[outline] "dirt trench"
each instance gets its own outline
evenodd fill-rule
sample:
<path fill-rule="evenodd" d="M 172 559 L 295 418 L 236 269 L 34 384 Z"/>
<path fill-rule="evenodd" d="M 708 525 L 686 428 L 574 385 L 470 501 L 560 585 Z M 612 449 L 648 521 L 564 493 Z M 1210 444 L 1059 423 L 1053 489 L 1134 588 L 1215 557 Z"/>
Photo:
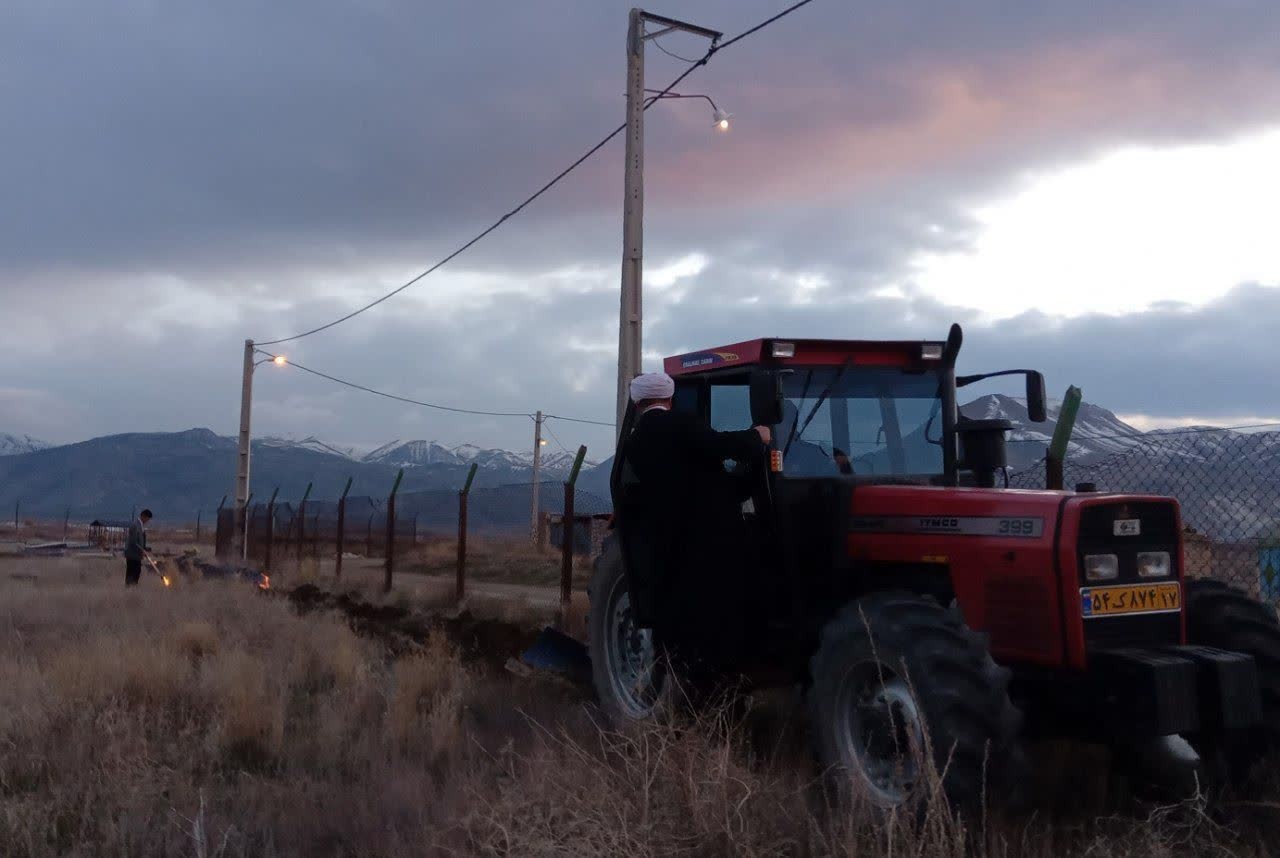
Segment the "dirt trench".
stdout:
<path fill-rule="evenodd" d="M 356 591 L 332 593 L 307 582 L 287 591 L 271 591 L 273 595 L 285 597 L 299 614 L 325 610 L 342 614 L 357 633 L 380 641 L 395 653 L 416 650 L 433 633 L 441 633 L 458 648 L 459 655 L 465 664 L 494 672 L 503 672 L 508 659 L 516 657 L 533 643 L 539 632 L 507 621 L 478 617 L 467 611 L 452 615 L 425 612 L 397 605 L 371 603 Z"/>

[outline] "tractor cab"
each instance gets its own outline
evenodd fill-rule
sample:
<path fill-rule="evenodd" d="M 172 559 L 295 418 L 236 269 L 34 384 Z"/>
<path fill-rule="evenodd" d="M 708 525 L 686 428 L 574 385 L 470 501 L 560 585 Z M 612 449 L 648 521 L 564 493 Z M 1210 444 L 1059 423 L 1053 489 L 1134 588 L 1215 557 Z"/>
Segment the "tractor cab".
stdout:
<path fill-rule="evenodd" d="M 696 414 L 718 430 L 735 430 L 761 424 L 773 426 L 775 438 L 769 470 L 783 479 L 845 478 L 862 483 L 995 486 L 996 472 L 1005 466 L 1004 434 L 1011 426 L 1004 420 L 970 420 L 958 416 L 956 389 L 997 375 L 1026 375 L 1028 411 L 1033 421 L 1045 420 L 1044 376 L 1028 369 L 957 377 L 954 369 L 963 334 L 956 324 L 946 341 L 850 341 L 762 339 L 667 358 L 663 369 L 677 381 L 675 408 Z"/>

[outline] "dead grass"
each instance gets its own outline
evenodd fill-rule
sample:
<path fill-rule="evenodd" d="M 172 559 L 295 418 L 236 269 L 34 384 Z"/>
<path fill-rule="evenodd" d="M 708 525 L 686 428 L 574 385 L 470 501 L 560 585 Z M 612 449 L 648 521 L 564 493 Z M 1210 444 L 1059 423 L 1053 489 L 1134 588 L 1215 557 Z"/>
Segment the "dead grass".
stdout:
<path fill-rule="evenodd" d="M 355 634 L 340 617 L 325 611 L 297 615 L 288 602 L 236 584 L 184 580 L 167 590 L 151 579 L 125 592 L 114 565 L 81 569 L 45 562 L 30 579 L 0 574 L 0 856 L 189 854 L 201 856 L 354 855 L 556 855 L 1021 856 L 1272 855 L 1280 801 L 1274 776 L 1245 801 L 1212 809 L 1201 803 L 1162 808 L 1117 801 L 1095 763 L 1053 748 L 1042 760 L 1044 810 L 1029 819 L 958 820 L 937 800 L 917 817 L 880 817 L 863 806 L 833 807 L 807 757 L 790 695 L 716 710 L 696 721 L 615 732 L 600 729 L 582 692 L 555 681 L 515 679 L 437 631 L 407 649 Z"/>
<path fill-rule="evenodd" d="M 548 547 L 540 551 L 526 538 L 491 537 L 473 537 L 468 540 L 467 565 L 467 580 L 533 586 L 558 586 L 561 572 L 561 555 L 559 549 Z M 403 568 L 410 573 L 450 576 L 456 573 L 456 542 L 452 540 L 435 540 L 414 549 L 409 555 Z M 584 575 L 590 566 L 584 558 L 575 558 L 575 577 L 579 587 L 585 587 Z"/>

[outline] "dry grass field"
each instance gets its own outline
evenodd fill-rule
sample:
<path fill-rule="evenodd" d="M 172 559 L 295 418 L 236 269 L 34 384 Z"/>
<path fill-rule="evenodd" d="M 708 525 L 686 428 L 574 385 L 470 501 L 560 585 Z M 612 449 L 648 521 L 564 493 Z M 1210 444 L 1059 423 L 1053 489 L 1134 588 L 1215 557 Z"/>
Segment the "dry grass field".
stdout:
<path fill-rule="evenodd" d="M 340 612 L 288 591 L 285 578 L 268 594 L 236 582 L 201 581 L 179 576 L 170 589 L 148 576 L 137 590 L 124 591 L 119 560 L 0 558 L 0 855 L 383 856 L 436 855 L 661 855 L 1080 856 L 1276 855 L 1280 791 L 1273 785 L 1212 805 L 1197 801 L 1167 807 L 1138 803 L 1105 774 L 1105 760 L 1069 747 L 1040 749 L 1040 810 L 1029 817 L 955 820 L 938 801 L 917 818 L 878 819 L 863 808 L 831 807 L 804 749 L 803 730 L 789 695 L 724 708 L 693 723 L 681 722 L 616 734 L 598 727 L 587 692 L 555 679 L 515 676 L 501 667 L 541 621 L 535 609 L 476 603 L 470 615 L 450 616 L 440 599 L 405 591 Z"/>

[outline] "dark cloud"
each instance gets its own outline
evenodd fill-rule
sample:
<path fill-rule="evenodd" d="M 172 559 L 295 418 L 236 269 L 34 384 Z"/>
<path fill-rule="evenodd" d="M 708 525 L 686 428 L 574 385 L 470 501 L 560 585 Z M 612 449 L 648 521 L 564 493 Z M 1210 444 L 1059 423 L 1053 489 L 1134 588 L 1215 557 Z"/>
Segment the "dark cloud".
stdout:
<path fill-rule="evenodd" d="M 234 431 L 241 340 L 285 335 L 336 316 L 422 269 L 557 170 L 620 120 L 626 3 L 453 4 L 367 3 L 66 3 L 23 0 L 0 9 L 0 294 L 13 325 L 0 347 L 9 378 L 0 380 L 0 429 L 70 439 L 112 430 L 201 426 Z M 1121 410 L 1158 414 L 1252 414 L 1269 391 L 1237 371 L 1231 354 L 1262 349 L 1240 334 L 1277 309 L 1274 289 L 1249 285 L 1199 310 L 1163 306 L 1138 315 L 1065 321 L 1029 316 L 984 327 L 974 311 L 917 296 L 873 297 L 886 284 L 902 284 L 913 254 L 964 247 L 974 234 L 968 205 L 1029 168 L 1084 157 L 1110 144 L 1216 138 L 1268 122 L 1280 106 L 1280 56 L 1273 50 L 1280 9 L 1273 3 L 1160 2 L 1010 5 L 1004 2 L 857 4 L 821 0 L 722 55 L 690 79 L 686 91 L 708 91 L 736 115 L 733 133 L 713 136 L 702 104 L 673 102 L 650 113 L 646 249 L 650 270 L 699 253 L 707 267 L 668 290 L 650 289 L 648 347 L 663 352 L 770 333 L 834 336 L 937 336 L 953 318 L 969 322 L 973 363 L 1042 365 L 1056 386 L 1081 383 L 1091 398 Z M 610 419 L 616 322 L 621 150 L 615 145 L 440 276 L 354 322 L 292 348 L 301 362 L 408 395 L 462 405 L 536 408 Z M 264 366 L 259 384 L 259 428 L 367 444 L 410 435 L 513 445 L 527 430 L 510 422 L 421 413 Z M 779 2 L 710 0 L 670 10 L 735 33 L 778 10 Z M 650 80 L 674 77 L 680 63 L 650 51 Z M 606 445 L 609 431 L 563 429 L 560 438 Z M 697 41 L 669 37 L 672 50 L 697 51 Z M 32 409 L 31 390 L 51 399 Z M 798 297 L 796 277 L 815 284 Z"/>

